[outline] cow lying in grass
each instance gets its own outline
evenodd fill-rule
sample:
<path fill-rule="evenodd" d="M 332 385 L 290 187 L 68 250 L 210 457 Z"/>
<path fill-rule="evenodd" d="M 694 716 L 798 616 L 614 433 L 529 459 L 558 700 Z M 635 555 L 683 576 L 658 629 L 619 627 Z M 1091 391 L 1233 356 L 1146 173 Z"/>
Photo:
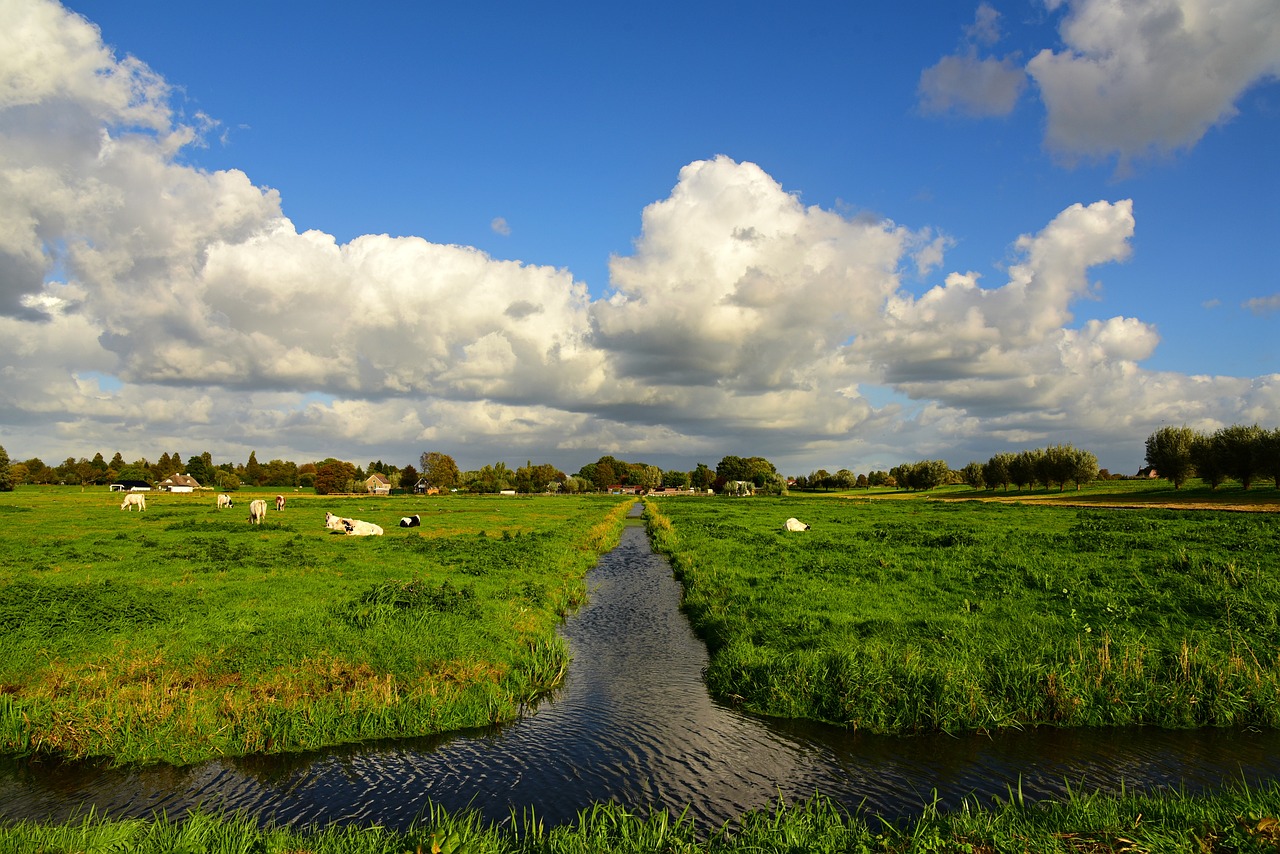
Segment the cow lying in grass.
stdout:
<path fill-rule="evenodd" d="M 400 527 L 408 528 L 409 527 L 419 527 L 421 523 L 419 514 L 415 514 L 411 516 L 403 517 L 402 516 L 399 522 Z"/>
<path fill-rule="evenodd" d="M 325 527 L 337 531 L 342 531 L 348 535 L 363 536 L 381 536 L 384 532 L 380 526 L 359 520 L 343 517 L 339 517 L 327 511 L 325 521 Z"/>
<path fill-rule="evenodd" d="M 139 511 L 145 511 L 146 507 L 145 495 L 138 493 L 130 493 L 125 495 L 121 505 L 121 509 L 132 511 L 133 507 L 138 507 Z"/>
<path fill-rule="evenodd" d="M 784 530 L 790 532 L 810 530 L 810 526 L 793 517 L 786 520 L 784 524 Z"/>

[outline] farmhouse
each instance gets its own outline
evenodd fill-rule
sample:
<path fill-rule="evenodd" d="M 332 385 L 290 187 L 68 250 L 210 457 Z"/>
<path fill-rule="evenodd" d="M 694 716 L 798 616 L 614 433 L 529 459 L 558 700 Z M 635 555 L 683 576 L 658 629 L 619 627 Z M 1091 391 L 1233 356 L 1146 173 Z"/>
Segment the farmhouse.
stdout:
<path fill-rule="evenodd" d="M 189 493 L 202 488 L 196 479 L 188 475 L 182 474 L 175 474 L 161 481 L 158 485 L 159 489 L 173 493 Z"/>
<path fill-rule="evenodd" d="M 439 495 L 440 489 L 429 482 L 427 478 L 421 478 L 416 482 L 414 489 L 415 493 L 426 495 Z"/>
<path fill-rule="evenodd" d="M 151 485 L 145 481 L 125 479 L 112 482 L 109 487 L 110 491 L 137 492 L 143 492 L 152 490 Z"/>
<path fill-rule="evenodd" d="M 366 483 L 366 489 L 369 494 L 384 495 L 389 495 L 391 488 L 390 481 L 383 475 L 379 473 L 374 473 L 367 478 Z"/>

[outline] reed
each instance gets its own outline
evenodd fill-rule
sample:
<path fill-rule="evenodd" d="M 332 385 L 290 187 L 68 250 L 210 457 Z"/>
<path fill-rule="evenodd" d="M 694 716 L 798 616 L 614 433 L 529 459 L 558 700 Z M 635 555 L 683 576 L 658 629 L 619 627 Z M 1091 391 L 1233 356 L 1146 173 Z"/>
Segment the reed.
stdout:
<path fill-rule="evenodd" d="M 654 547 L 669 555 L 685 590 L 684 608 L 712 654 L 707 680 L 713 693 L 765 714 L 816 719 L 877 732 L 955 731 L 1038 725 L 1277 726 L 1280 719 L 1280 532 L 1270 514 L 1128 509 L 1107 510 L 919 500 L 861 501 L 788 498 L 696 501 L 667 499 L 649 502 L 648 523 Z M 809 532 L 784 534 L 780 523 L 793 515 L 813 525 Z"/>

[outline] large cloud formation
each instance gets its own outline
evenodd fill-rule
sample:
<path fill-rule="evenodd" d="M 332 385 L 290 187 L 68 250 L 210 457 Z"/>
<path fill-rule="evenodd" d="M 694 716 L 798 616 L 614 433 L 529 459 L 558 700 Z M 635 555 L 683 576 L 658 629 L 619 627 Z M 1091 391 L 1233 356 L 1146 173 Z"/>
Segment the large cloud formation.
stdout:
<path fill-rule="evenodd" d="M 219 459 L 344 457 L 408 462 L 430 448 L 454 453 L 464 466 L 534 457 L 573 468 L 606 452 L 664 464 L 759 452 L 797 473 L 819 465 L 880 466 L 936 454 L 984 454 L 1021 445 L 1065 440 L 1132 458 L 1132 449 L 1161 418 L 1205 424 L 1279 420 L 1275 377 L 1239 381 L 1149 373 L 1138 366 L 1157 344 L 1156 330 L 1134 317 L 1073 324 L 1072 304 L 1089 294 L 1090 269 L 1126 259 L 1135 221 L 1127 200 L 1071 206 L 1037 233 L 1018 238 L 1007 284 L 984 289 L 975 273 L 955 274 L 917 298 L 900 287 L 900 270 L 935 265 L 946 238 L 881 219 L 853 218 L 802 203 L 757 166 L 720 157 L 686 165 L 668 197 L 646 207 L 633 254 L 611 260 L 612 293 L 597 300 L 566 270 L 497 260 L 473 248 L 371 234 L 343 244 L 318 231 L 299 232 L 283 214 L 279 197 L 238 171 L 206 171 L 183 164 L 180 155 L 210 123 L 175 115 L 167 85 L 138 60 L 113 57 L 91 24 L 45 0 L 0 5 L 0 341 L 0 436 L 12 456 L 121 452 L 127 457 L 209 450 Z"/>
<path fill-rule="evenodd" d="M 922 73 L 919 90 L 923 109 L 936 112 L 952 110 L 975 115 L 1004 115 L 1013 109 L 1026 75 L 1034 80 L 1047 112 L 1046 145 L 1065 158 L 1119 158 L 1122 163 L 1150 154 L 1164 154 L 1195 145 L 1208 129 L 1235 116 L 1237 99 L 1253 84 L 1280 75 L 1280 20 L 1274 0 L 1125 0 L 1043 0 L 1050 11 L 1065 10 L 1059 29 L 1062 50 L 1042 49 L 1019 69 L 1014 57 L 979 57 L 979 48 L 999 40 L 998 15 L 987 3 L 981 4 L 963 50 Z"/>

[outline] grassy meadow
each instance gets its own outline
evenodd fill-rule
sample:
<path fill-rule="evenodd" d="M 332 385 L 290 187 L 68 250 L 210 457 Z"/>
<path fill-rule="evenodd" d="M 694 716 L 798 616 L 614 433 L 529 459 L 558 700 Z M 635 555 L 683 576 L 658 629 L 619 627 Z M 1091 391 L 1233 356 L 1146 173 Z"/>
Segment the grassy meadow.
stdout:
<path fill-rule="evenodd" d="M 648 523 L 655 546 L 669 556 L 685 590 L 684 608 L 712 654 L 707 680 L 712 693 L 763 714 L 820 720 L 875 732 L 965 731 L 1047 724 L 1065 726 L 1155 725 L 1165 727 L 1280 725 L 1280 518 L 1275 513 L 1118 507 L 1125 503 L 1159 500 L 1155 492 L 1121 495 L 1115 490 L 1068 492 L 1060 500 L 1094 499 L 1101 507 L 1060 506 L 1041 493 L 1022 495 L 1023 501 L 937 500 L 909 495 L 876 498 L 808 497 L 696 500 L 662 498 L 648 501 Z M 812 526 L 807 532 L 783 533 L 783 521 L 793 516 Z M 1003 496 L 966 490 L 941 494 Z"/>
<path fill-rule="evenodd" d="M 212 756 L 283 752 L 376 738 L 430 734 L 514 719 L 524 706 L 559 683 L 567 664 L 567 650 L 556 630 L 563 616 L 585 599 L 584 573 L 615 543 L 632 499 L 589 497 L 522 499 L 506 497 L 327 497 L 290 493 L 284 512 L 275 512 L 272 493 L 236 492 L 234 508 L 218 511 L 213 494 L 148 494 L 146 512 L 120 510 L 121 495 L 104 489 L 21 487 L 0 497 L 0 691 L 0 753 L 105 758 L 117 763 L 192 763 Z M 351 537 L 323 528 L 325 511 L 380 524 L 385 537 Z M 271 508 L 262 525 L 248 524 L 248 502 L 264 496 Z M 416 513 L 423 520 L 420 528 L 398 528 L 399 517 Z"/>

